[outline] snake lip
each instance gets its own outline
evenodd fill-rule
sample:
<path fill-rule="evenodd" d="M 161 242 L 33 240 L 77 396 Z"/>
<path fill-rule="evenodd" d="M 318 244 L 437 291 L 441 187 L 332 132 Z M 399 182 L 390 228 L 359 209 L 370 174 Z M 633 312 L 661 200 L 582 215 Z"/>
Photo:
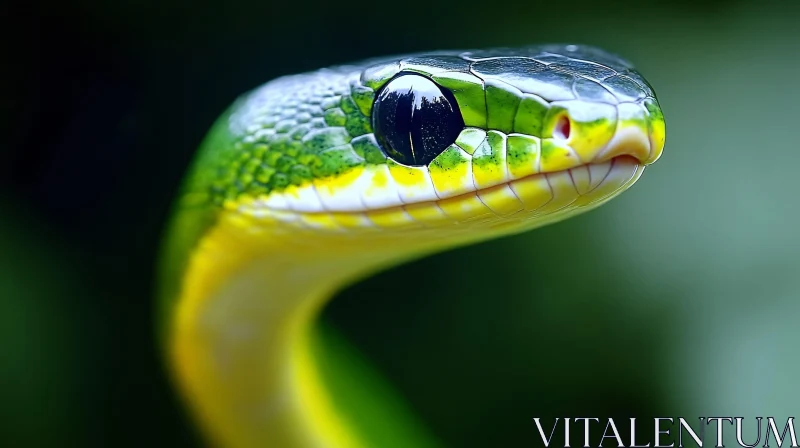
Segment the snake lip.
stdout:
<path fill-rule="evenodd" d="M 632 173 L 638 172 L 640 174 L 645 164 L 642 160 L 641 154 L 622 153 L 617 155 L 609 152 L 601 158 L 566 169 L 535 173 L 458 194 L 417 202 L 399 204 L 375 208 L 365 208 L 361 210 L 328 210 L 308 211 L 274 208 L 267 206 L 259 201 L 248 204 L 240 204 L 238 210 L 248 215 L 261 216 L 266 212 L 283 221 L 289 220 L 293 221 L 303 216 L 311 217 L 316 216 L 378 215 L 395 212 L 408 212 L 409 208 L 440 207 L 444 204 L 466 203 L 476 199 L 485 203 L 485 195 L 505 189 L 510 191 L 520 202 L 525 203 L 525 194 L 520 192 L 520 186 L 543 181 L 542 185 L 548 185 L 553 194 L 551 182 L 559 177 L 570 182 L 575 191 L 576 197 L 591 195 L 608 180 L 615 168 L 627 166 Z M 595 179 L 592 173 L 600 176 Z"/>
<path fill-rule="evenodd" d="M 559 170 L 535 173 L 502 182 L 497 184 L 450 196 L 442 197 L 434 200 L 375 209 L 371 209 L 368 211 L 380 211 L 398 209 L 408 206 L 431 203 L 435 204 L 444 201 L 457 201 L 461 199 L 465 199 L 494 190 L 509 187 L 513 189 L 513 185 L 539 178 L 547 178 L 567 174 L 572 183 L 579 195 L 585 195 L 590 193 L 603 183 L 610 174 L 613 166 L 619 164 L 634 166 L 642 166 L 646 164 L 636 155 L 625 153 L 615 155 L 611 155 L 600 160 L 596 160 L 586 163 L 579 164 L 573 167 Z M 609 170 L 603 176 L 592 188 L 581 191 L 576 182 L 574 173 L 578 170 L 587 169 L 594 166 L 608 166 Z"/>
<path fill-rule="evenodd" d="M 532 174 L 518 179 L 514 179 L 499 185 L 475 191 L 476 195 L 482 191 L 510 185 L 513 189 L 513 184 L 527 181 L 539 177 L 543 177 L 548 178 L 552 176 L 558 176 L 567 173 L 572 184 L 579 196 L 589 195 L 604 183 L 612 173 L 615 166 L 629 166 L 634 170 L 638 171 L 643 170 L 647 163 L 640 155 L 626 152 L 609 152 L 603 157 L 565 169 L 555 171 Z M 593 179 L 591 173 L 589 176 L 590 188 L 582 188 L 582 182 L 576 178 L 577 174 L 583 170 L 590 173 L 593 168 L 599 168 L 603 176 L 599 179 Z"/>

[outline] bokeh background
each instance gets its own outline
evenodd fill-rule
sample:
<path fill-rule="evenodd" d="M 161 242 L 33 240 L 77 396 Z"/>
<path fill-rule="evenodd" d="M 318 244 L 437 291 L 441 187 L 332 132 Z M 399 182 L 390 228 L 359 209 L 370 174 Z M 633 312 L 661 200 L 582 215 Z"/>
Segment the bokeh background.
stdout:
<path fill-rule="evenodd" d="M 349 1 L 306 2 L 239 0 L 216 2 L 136 0 L 55 2 L 37 0 L 2 4 L 2 123 L 0 175 L 0 446 L 200 446 L 164 376 L 154 337 L 154 265 L 161 231 L 184 167 L 213 120 L 239 94 L 277 76 L 378 55 L 442 48 L 484 47 L 562 41 L 596 44 L 632 59 L 655 87 L 667 118 L 666 153 L 632 190 L 595 212 L 533 232 L 446 253 L 397 268 L 341 292 L 324 317 L 390 381 L 442 440 L 455 447 L 541 446 L 531 417 L 796 416 L 800 400 L 798 343 L 800 307 L 800 202 L 797 189 L 800 50 L 798 7 L 780 1 L 508 1 L 464 0 L 454 3 L 417 0 L 356 3 Z M 485 284 L 480 273 L 500 267 L 506 273 Z M 441 283 L 429 279 L 431 270 L 461 281 Z"/>

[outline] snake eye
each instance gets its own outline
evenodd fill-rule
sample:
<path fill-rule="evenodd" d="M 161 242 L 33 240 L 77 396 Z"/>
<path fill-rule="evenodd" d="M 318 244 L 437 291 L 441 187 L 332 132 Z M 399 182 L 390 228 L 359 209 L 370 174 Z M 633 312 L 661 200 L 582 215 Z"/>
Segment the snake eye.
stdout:
<path fill-rule="evenodd" d="M 428 164 L 454 142 L 464 127 L 464 121 L 453 94 L 424 76 L 413 74 L 401 74 L 386 84 L 377 96 L 374 103 L 372 120 L 376 138 L 387 155 L 399 163 L 411 166 L 420 166 Z"/>

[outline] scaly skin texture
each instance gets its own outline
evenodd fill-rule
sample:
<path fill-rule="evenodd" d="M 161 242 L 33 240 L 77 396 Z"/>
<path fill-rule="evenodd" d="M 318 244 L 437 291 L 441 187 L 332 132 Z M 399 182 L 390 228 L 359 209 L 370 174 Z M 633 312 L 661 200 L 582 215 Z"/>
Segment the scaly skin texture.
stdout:
<path fill-rule="evenodd" d="M 330 447 L 438 445 L 396 396 L 367 369 L 340 368 L 360 387 L 335 395 L 316 365 L 314 318 L 327 297 L 345 284 L 396 263 L 471 242 L 534 228 L 596 207 L 635 183 L 645 166 L 660 157 L 665 137 L 664 120 L 651 87 L 627 62 L 594 48 L 571 46 L 543 46 L 530 48 L 431 53 L 367 61 L 274 80 L 237 101 L 212 129 L 189 174 L 165 245 L 162 298 L 165 342 L 177 382 L 211 440 L 226 446 Z M 387 157 L 373 133 L 372 110 L 376 94 L 393 77 L 409 73 L 424 76 L 453 93 L 465 125 L 457 139 L 426 166 L 405 166 Z M 351 404 L 347 397 L 362 397 Z"/>

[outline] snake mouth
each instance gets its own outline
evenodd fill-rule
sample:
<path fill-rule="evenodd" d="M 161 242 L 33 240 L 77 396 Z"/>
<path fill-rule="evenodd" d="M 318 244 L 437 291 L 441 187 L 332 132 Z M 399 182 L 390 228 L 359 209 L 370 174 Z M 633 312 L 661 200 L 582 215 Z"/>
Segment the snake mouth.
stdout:
<path fill-rule="evenodd" d="M 597 205 L 621 192 L 638 180 L 644 169 L 644 162 L 634 155 L 628 154 L 615 155 L 609 154 L 600 160 L 553 172 L 534 174 L 498 185 L 434 202 L 444 213 L 460 222 L 488 221 L 521 219 L 525 220 L 552 215 L 558 215 L 568 211 Z M 405 206 L 406 211 L 412 215 L 415 208 L 425 209 L 434 206 L 426 204 Z"/>
<path fill-rule="evenodd" d="M 642 160 L 643 153 L 633 153 L 622 150 L 613 150 L 597 156 L 598 160 L 559 171 L 534 174 L 489 187 L 441 199 L 360 211 L 324 211 L 306 212 L 269 208 L 258 200 L 240 203 L 237 209 L 238 214 L 274 223 L 313 230 L 348 231 L 371 229 L 383 230 L 416 228 L 435 228 L 457 225 L 453 231 L 464 231 L 477 226 L 508 226 L 541 225 L 596 207 L 625 190 L 641 176 L 646 162 Z"/>

